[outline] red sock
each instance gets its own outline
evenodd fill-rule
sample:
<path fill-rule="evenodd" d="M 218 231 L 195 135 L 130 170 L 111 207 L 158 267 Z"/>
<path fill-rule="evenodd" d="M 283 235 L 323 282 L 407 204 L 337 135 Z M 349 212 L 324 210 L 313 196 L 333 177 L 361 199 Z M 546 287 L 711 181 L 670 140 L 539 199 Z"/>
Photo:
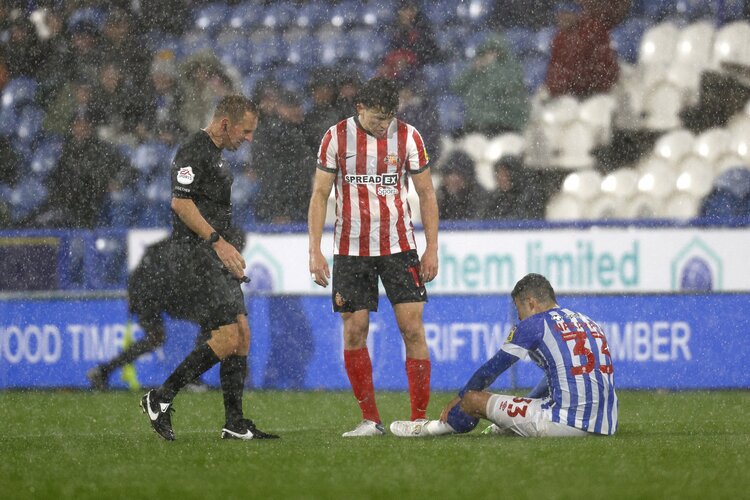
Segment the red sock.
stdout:
<path fill-rule="evenodd" d="M 410 395 L 411 409 L 411 420 L 422 419 L 426 418 L 426 410 L 429 402 L 430 394 L 430 382 L 431 364 L 429 359 L 422 359 L 406 358 L 406 370 Z"/>
<path fill-rule="evenodd" d="M 344 358 L 345 368 L 354 394 L 360 407 L 364 419 L 370 420 L 379 423 L 381 422 L 376 404 L 372 376 L 372 365 L 367 347 L 354 350 L 344 350 Z"/>

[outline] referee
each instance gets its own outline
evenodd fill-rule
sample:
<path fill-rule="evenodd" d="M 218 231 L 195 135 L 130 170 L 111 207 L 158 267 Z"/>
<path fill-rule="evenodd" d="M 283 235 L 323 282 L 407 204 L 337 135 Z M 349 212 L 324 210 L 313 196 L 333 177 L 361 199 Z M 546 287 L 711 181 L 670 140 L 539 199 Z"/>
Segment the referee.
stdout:
<path fill-rule="evenodd" d="M 159 388 L 148 392 L 141 398 L 141 406 L 156 433 L 166 440 L 175 440 L 171 419 L 174 397 L 186 385 L 220 362 L 220 381 L 223 394 L 226 420 L 220 436 L 224 439 L 254 439 L 279 437 L 259 431 L 251 420 L 244 418 L 242 402 L 250 334 L 243 294 L 240 286 L 244 276 L 245 263 L 240 253 L 222 237 L 230 226 L 232 173 L 222 158 L 223 149 L 235 150 L 245 141 L 251 142 L 258 123 L 258 109 L 245 96 L 231 95 L 220 99 L 209 125 L 191 136 L 178 150 L 171 168 L 173 225 L 171 255 L 165 264 L 168 269 L 167 276 L 174 280 L 171 285 L 181 302 L 192 307 L 203 331 L 211 331 L 210 339 L 196 347 L 180 364 Z"/>

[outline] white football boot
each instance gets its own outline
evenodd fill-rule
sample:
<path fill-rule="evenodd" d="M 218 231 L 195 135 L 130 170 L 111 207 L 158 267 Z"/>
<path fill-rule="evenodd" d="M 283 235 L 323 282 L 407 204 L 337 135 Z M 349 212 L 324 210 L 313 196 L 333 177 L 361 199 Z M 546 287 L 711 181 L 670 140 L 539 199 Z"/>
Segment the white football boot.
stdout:
<path fill-rule="evenodd" d="M 342 437 L 353 437 L 376 436 L 381 436 L 385 434 L 385 431 L 383 425 L 370 420 L 364 420 L 354 429 L 342 434 Z"/>
<path fill-rule="evenodd" d="M 437 436 L 451 434 L 455 432 L 451 426 L 438 420 L 433 420 L 419 419 L 414 421 L 395 421 L 391 423 L 390 430 L 393 435 L 400 437 L 418 437 Z"/>

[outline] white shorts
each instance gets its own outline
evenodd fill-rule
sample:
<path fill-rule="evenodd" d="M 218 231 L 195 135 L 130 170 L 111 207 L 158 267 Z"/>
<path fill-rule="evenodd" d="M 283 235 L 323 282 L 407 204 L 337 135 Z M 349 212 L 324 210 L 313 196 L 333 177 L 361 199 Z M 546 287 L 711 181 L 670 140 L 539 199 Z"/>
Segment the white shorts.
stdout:
<path fill-rule="evenodd" d="M 551 410 L 542 408 L 544 400 L 494 394 L 489 398 L 486 408 L 486 415 L 498 428 L 499 433 L 514 434 L 525 437 L 577 437 L 589 435 L 586 431 L 551 421 L 552 414 Z"/>

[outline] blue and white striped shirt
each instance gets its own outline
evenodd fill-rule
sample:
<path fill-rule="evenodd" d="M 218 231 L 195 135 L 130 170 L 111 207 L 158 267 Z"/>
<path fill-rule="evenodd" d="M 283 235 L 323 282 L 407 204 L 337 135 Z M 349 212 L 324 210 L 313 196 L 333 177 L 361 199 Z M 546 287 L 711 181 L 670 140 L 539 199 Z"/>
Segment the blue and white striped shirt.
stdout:
<path fill-rule="evenodd" d="M 613 367 L 605 335 L 596 323 L 583 314 L 562 308 L 556 308 L 531 316 L 520 322 L 500 350 L 520 359 L 528 357 L 544 370 L 549 387 L 549 396 L 544 406 L 552 410 L 552 421 L 562 423 L 588 432 L 609 435 L 617 430 L 618 404 L 614 386 Z"/>

